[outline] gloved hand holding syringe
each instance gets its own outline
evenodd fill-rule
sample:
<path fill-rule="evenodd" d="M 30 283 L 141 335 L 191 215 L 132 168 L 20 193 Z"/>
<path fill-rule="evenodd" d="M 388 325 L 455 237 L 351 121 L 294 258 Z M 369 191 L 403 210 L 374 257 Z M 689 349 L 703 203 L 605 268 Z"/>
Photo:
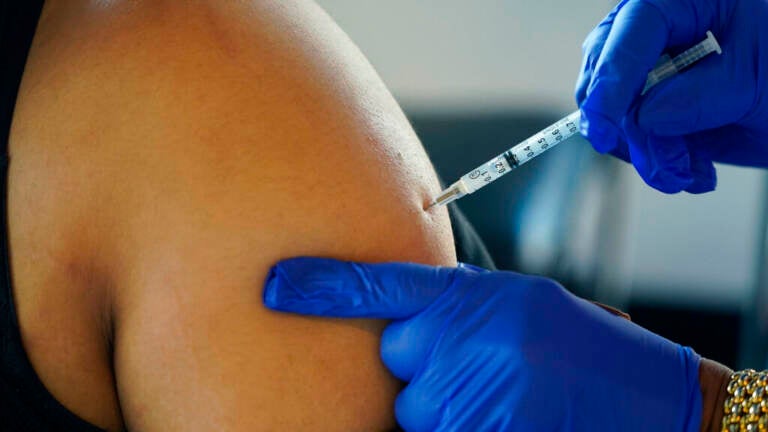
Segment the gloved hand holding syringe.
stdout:
<path fill-rule="evenodd" d="M 580 111 L 576 111 L 536 134 L 466 174 L 434 198 L 429 207 L 448 204 L 476 191 L 489 184 L 523 164 L 535 158 L 579 132 Z M 649 73 L 643 94 L 660 82 L 675 75 L 696 62 L 714 52 L 721 54 L 721 49 L 719 43 L 711 32 L 707 32 L 707 38 L 703 41 L 675 57 L 663 56 L 653 70 Z"/>

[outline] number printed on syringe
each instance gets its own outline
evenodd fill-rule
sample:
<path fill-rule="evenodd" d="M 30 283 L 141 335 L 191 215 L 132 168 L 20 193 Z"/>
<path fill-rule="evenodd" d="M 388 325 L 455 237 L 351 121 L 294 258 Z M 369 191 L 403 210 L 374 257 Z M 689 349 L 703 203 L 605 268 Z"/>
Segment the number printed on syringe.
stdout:
<path fill-rule="evenodd" d="M 527 162 L 552 147 L 564 140 L 577 133 L 578 129 L 576 122 L 568 116 L 563 122 L 554 125 L 517 147 L 510 150 L 510 153 L 514 156 L 517 163 L 515 167 Z"/>
<path fill-rule="evenodd" d="M 580 112 L 575 112 L 562 120 L 482 165 L 461 178 L 462 186 L 466 189 L 466 193 L 471 193 L 494 181 L 498 178 L 541 154 L 577 133 L 578 129 L 577 124 Z"/>

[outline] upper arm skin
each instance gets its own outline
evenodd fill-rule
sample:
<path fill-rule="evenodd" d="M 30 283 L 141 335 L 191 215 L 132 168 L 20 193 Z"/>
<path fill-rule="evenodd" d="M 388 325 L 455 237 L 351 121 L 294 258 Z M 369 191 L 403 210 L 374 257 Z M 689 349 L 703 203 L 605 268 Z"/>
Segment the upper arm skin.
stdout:
<path fill-rule="evenodd" d="M 302 254 L 368 261 L 398 260 L 453 266 L 455 259 L 448 218 L 444 209 L 424 210 L 424 205 L 439 186 L 429 161 L 404 116 L 371 67 L 336 25 L 314 4 L 306 0 L 238 2 L 114 2 L 84 10 L 83 36 L 63 44 L 58 55 L 73 57 L 72 83 L 80 100 L 94 112 L 72 120 L 72 129 L 86 138 L 94 157 L 94 182 L 101 191 L 105 229 L 103 255 L 112 270 L 115 332 L 115 370 L 121 405 L 127 426 L 133 431 L 212 430 L 382 430 L 393 426 L 392 404 L 399 385 L 384 369 L 378 357 L 378 338 L 384 323 L 378 321 L 317 319 L 273 313 L 262 307 L 261 292 L 268 268 L 279 259 Z M 74 92 L 70 89 L 60 95 L 64 100 Z M 58 79 L 67 81 L 66 69 Z"/>

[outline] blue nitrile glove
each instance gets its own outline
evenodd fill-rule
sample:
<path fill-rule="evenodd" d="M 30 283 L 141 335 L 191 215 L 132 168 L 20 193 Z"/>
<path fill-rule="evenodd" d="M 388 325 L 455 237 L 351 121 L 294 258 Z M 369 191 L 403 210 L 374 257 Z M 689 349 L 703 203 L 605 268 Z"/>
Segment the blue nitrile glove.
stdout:
<path fill-rule="evenodd" d="M 395 409 L 398 421 L 406 431 L 653 431 L 698 432 L 702 405 L 698 376 L 699 356 L 690 349 L 671 342 L 570 293 L 551 280 L 506 272 L 491 272 L 461 264 L 457 269 L 410 264 L 360 264 L 313 258 L 295 258 L 278 263 L 269 273 L 264 295 L 265 305 L 276 310 L 331 317 L 362 317 L 394 319 L 382 335 L 381 358 L 394 375 L 410 383 L 397 398 Z"/>
<path fill-rule="evenodd" d="M 623 0 L 585 40 L 582 72 L 576 87 L 576 99 L 582 113 L 581 132 L 600 153 L 608 152 L 632 163 L 645 181 L 660 191 L 674 193 L 684 190 L 693 193 L 708 192 L 716 187 L 716 175 L 713 161 L 760 167 L 768 167 L 768 92 L 768 0 Z M 674 55 L 704 40 L 709 29 L 721 43 L 722 55 L 712 54 L 681 73 L 659 84 L 644 96 L 640 96 L 648 73 L 663 53 Z"/>

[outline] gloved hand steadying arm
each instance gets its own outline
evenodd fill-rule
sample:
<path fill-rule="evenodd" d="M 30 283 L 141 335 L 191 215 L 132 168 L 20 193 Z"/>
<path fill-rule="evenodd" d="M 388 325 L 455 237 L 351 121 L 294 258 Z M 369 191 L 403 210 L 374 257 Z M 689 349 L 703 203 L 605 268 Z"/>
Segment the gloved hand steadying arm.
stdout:
<path fill-rule="evenodd" d="M 582 133 L 600 153 L 609 152 L 633 164 L 643 179 L 650 185 L 664 192 L 673 193 L 685 190 L 694 194 L 713 190 L 717 182 L 713 161 L 753 166 L 768 167 L 768 28 L 768 0 L 623 0 L 585 40 L 583 68 L 576 89 L 576 100 L 582 112 Z M 711 30 L 720 42 L 724 53 L 706 58 L 680 74 L 661 83 L 644 96 L 640 96 L 648 73 L 663 53 L 675 54 L 703 40 L 707 30 Z"/>
<path fill-rule="evenodd" d="M 459 268 L 442 268 L 410 264 L 356 264 L 326 259 L 300 258 L 279 262 L 269 274 L 264 296 L 266 305 L 272 309 L 320 316 L 385 318 L 396 320 L 387 327 L 382 338 L 381 355 L 386 366 L 399 378 L 409 382 L 396 401 L 396 416 L 406 431 L 676 431 L 698 431 L 701 415 L 701 397 L 698 376 L 700 357 L 691 350 L 665 339 L 567 292 L 554 281 L 507 272 L 491 272 L 460 264 Z"/>

